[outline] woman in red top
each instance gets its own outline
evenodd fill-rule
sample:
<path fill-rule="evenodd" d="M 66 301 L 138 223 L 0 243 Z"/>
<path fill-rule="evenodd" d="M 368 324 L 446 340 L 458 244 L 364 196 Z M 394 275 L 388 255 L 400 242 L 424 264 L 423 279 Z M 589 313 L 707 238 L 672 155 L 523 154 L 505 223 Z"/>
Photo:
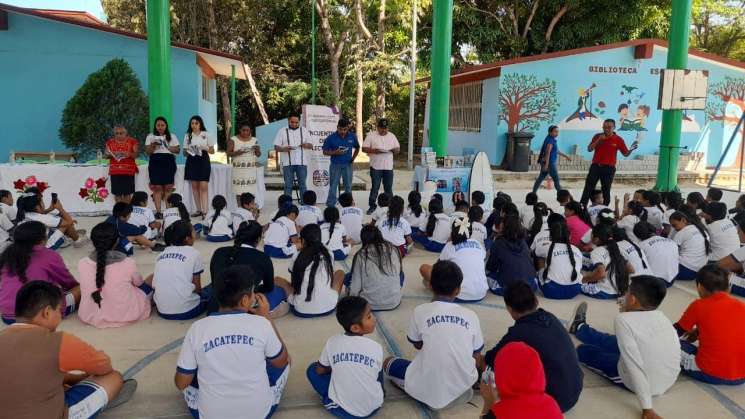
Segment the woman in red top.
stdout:
<path fill-rule="evenodd" d="M 135 159 L 139 154 L 139 142 L 135 139 L 128 136 L 125 128 L 117 125 L 114 129 L 114 137 L 106 141 L 105 152 L 110 161 L 109 166 L 109 173 L 111 184 L 111 192 L 115 197 L 115 202 L 124 202 L 129 203 L 135 190 L 135 181 L 134 177 L 138 170 Z"/>

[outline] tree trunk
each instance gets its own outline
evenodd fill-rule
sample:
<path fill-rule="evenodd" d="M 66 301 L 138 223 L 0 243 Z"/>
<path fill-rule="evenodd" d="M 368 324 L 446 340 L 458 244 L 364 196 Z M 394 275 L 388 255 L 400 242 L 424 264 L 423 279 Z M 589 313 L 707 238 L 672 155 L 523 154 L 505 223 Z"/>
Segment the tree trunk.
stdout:
<path fill-rule="evenodd" d="M 563 5 L 559 10 L 552 18 L 547 28 L 545 36 L 545 43 L 541 53 L 547 53 L 550 43 L 551 37 L 556 25 L 563 16 L 567 12 L 569 7 L 568 5 Z"/>
<path fill-rule="evenodd" d="M 264 107 L 263 101 L 261 95 L 256 86 L 250 67 L 244 63 L 243 65 L 245 73 L 246 73 L 250 88 L 256 104 L 264 124 L 268 124 L 269 122 L 268 116 Z"/>
<path fill-rule="evenodd" d="M 364 84 L 362 71 L 362 67 L 360 65 L 356 65 L 356 103 L 355 107 L 356 119 L 356 134 L 359 141 L 362 141 L 364 132 L 363 131 L 363 120 L 364 92 Z"/>
<path fill-rule="evenodd" d="M 339 65 L 341 56 L 343 52 L 348 35 L 348 31 L 344 31 L 335 42 L 333 35 L 328 16 L 328 6 L 325 0 L 315 0 L 315 5 L 319 16 L 321 31 L 329 56 L 330 72 L 334 106 L 339 105 L 341 96 L 340 81 L 340 76 Z"/>
<path fill-rule="evenodd" d="M 377 78 L 376 97 L 376 114 L 377 118 L 381 118 L 385 117 L 386 99 L 386 78 L 382 71 Z M 379 54 L 385 54 L 385 36 L 386 4 L 386 0 L 380 0 L 380 6 L 379 6 L 377 42 L 379 50 Z"/>
<path fill-rule="evenodd" d="M 224 124 L 223 123 L 224 130 L 226 148 L 229 138 L 230 140 L 230 130 L 232 126 L 232 121 L 230 97 L 228 85 L 228 79 L 221 77 L 217 80 L 218 82 L 221 96 L 222 108 L 222 113 Z"/>

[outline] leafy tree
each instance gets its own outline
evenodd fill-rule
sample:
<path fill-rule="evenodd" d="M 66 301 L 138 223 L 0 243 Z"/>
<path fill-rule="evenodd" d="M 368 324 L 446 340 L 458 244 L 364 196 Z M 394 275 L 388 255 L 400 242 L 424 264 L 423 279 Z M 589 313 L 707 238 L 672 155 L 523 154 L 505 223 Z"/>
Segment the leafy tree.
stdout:
<path fill-rule="evenodd" d="M 742 60 L 745 59 L 745 0 L 734 1 L 730 0 L 694 0 L 692 14 L 691 43 L 694 47 L 719 55 Z"/>
<path fill-rule="evenodd" d="M 148 100 L 133 70 L 124 59 L 113 59 L 98 71 L 91 73 L 75 94 L 67 103 L 63 112 L 59 131 L 59 135 L 65 145 L 84 156 L 88 156 L 103 148 L 104 141 L 111 136 L 112 128 L 117 125 L 125 126 L 130 136 L 143 141 L 148 131 L 148 115 L 149 109 Z"/>

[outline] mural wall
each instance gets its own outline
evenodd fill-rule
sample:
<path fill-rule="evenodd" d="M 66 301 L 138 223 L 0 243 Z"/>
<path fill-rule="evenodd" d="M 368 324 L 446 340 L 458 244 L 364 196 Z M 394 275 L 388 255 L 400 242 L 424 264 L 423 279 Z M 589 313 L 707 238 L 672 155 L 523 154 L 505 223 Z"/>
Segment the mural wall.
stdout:
<path fill-rule="evenodd" d="M 601 131 L 602 121 L 610 117 L 616 121 L 617 132 L 629 145 L 636 140 L 639 144 L 638 154 L 658 154 L 662 112 L 657 109 L 660 70 L 665 67 L 666 50 L 657 46 L 651 59 L 634 59 L 634 47 L 621 48 L 506 66 L 502 68 L 501 78 L 484 80 L 484 102 L 482 108 L 482 133 L 449 132 L 450 154 L 459 154 L 463 147 L 475 147 L 488 153 L 492 163 L 502 161 L 506 144 L 506 133 L 513 131 L 530 131 L 536 134 L 531 147 L 538 152 L 549 125 L 558 125 L 560 129 L 559 148 L 568 154 L 577 144 L 580 154 L 590 159 L 586 146 L 594 134 Z M 706 110 L 684 112 L 681 144 L 689 151 L 701 151 L 707 153 L 707 164 L 715 165 L 745 108 L 745 70 L 690 55 L 688 68 L 709 70 L 709 92 Z M 730 149 L 725 164 L 739 162 L 739 140 Z M 489 127 L 497 123 L 496 130 Z"/>

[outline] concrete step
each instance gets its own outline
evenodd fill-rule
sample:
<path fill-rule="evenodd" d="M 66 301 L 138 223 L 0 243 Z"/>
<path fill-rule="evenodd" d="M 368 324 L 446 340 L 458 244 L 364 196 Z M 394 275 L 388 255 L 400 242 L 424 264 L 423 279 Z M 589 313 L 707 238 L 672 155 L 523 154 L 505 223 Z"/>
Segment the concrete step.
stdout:
<path fill-rule="evenodd" d="M 264 180 L 265 178 L 265 184 L 266 190 L 275 191 L 280 190 L 284 190 L 284 179 L 281 173 L 277 171 L 266 170 Z M 353 177 L 352 190 L 361 191 L 367 190 L 367 184 L 369 181 L 366 177 L 362 177 L 355 173 Z M 307 185 L 312 182 L 312 174 L 308 173 Z"/>
<path fill-rule="evenodd" d="M 512 181 L 521 181 L 534 180 L 538 175 L 539 171 L 517 172 L 513 172 L 501 170 L 492 170 L 492 172 L 495 182 L 500 183 Z M 617 171 L 614 179 L 619 181 L 630 182 L 655 182 L 657 175 L 657 171 Z M 588 171 L 558 171 L 562 181 L 583 181 L 587 175 Z M 678 177 L 678 182 L 696 182 L 699 178 L 700 174 L 695 172 L 687 172 L 679 172 Z"/>

